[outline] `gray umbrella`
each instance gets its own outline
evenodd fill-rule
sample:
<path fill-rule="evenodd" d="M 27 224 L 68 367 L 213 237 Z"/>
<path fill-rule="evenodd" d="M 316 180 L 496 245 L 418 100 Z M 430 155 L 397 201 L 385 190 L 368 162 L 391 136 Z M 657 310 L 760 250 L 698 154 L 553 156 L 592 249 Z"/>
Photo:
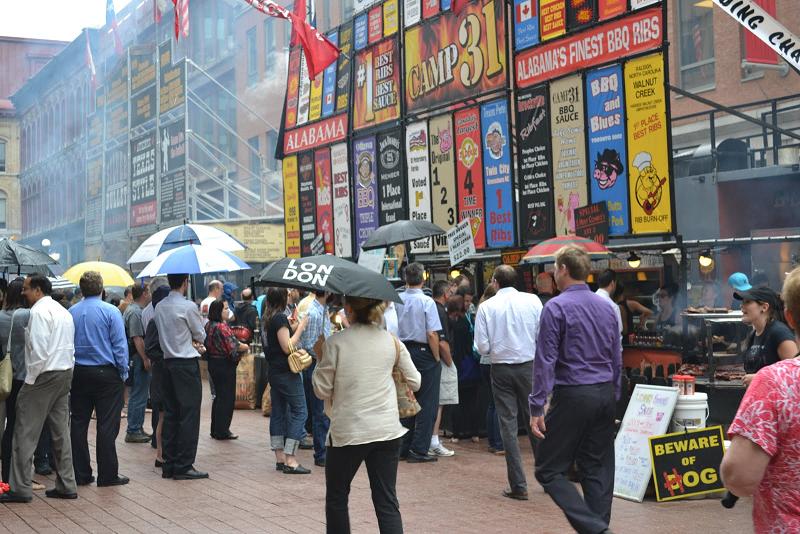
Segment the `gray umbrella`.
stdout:
<path fill-rule="evenodd" d="M 428 221 L 416 220 L 402 220 L 377 228 L 362 245 L 362 250 L 378 249 L 387 247 L 395 244 L 411 242 L 421 239 L 446 233 L 444 229 Z"/>
<path fill-rule="evenodd" d="M 19 272 L 39 272 L 43 274 L 49 274 L 49 269 L 45 266 L 58 264 L 58 262 L 44 252 L 22 244 L 10 239 L 4 238 L 0 240 L 0 269 L 7 270 L 15 270 Z"/>
<path fill-rule="evenodd" d="M 294 288 L 325 291 L 341 295 L 392 301 L 402 303 L 399 296 L 391 284 L 381 275 L 347 260 L 330 255 L 312 256 L 299 259 L 285 258 L 274 263 L 263 269 L 255 281 L 255 285 Z"/>

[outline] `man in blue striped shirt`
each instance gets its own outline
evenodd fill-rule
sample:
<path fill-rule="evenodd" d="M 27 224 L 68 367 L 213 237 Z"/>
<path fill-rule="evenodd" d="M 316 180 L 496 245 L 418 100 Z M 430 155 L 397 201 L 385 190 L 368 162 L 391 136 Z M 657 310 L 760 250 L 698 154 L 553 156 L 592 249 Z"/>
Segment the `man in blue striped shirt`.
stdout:
<path fill-rule="evenodd" d="M 312 385 L 312 378 L 319 354 L 317 353 L 321 346 L 320 339 L 325 340 L 331 335 L 331 325 L 328 314 L 327 303 L 328 294 L 323 291 L 317 291 L 314 298 L 310 303 L 307 310 L 308 322 L 300 340 L 300 347 L 306 350 L 313 358 L 312 366 L 303 371 L 303 380 L 309 417 L 311 421 L 311 430 L 313 438 L 315 466 L 325 466 L 326 458 L 326 449 L 325 444 L 330 422 L 324 411 L 324 402 L 316 397 Z"/>
<path fill-rule="evenodd" d="M 129 354 L 122 316 L 118 309 L 110 304 L 102 301 L 103 280 L 99 272 L 88 271 L 80 278 L 80 286 L 84 299 L 69 310 L 75 324 L 75 367 L 73 375 L 71 395 L 71 437 L 76 481 L 78 485 L 88 485 L 95 481 L 91 468 L 87 435 L 92 412 L 96 412 L 97 418 L 96 450 L 98 471 L 97 486 L 110 486 L 128 484 L 129 478 L 119 475 L 115 441 L 119 433 L 121 412 L 123 405 L 124 382 L 128 375 Z"/>

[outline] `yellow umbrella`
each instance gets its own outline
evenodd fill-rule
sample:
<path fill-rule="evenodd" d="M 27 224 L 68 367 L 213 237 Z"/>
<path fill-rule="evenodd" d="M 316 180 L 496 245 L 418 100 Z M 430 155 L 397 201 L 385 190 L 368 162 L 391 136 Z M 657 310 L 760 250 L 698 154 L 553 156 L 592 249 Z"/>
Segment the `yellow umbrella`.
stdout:
<path fill-rule="evenodd" d="M 111 263 L 96 261 L 90 261 L 74 265 L 65 272 L 64 271 L 63 277 L 78 285 L 80 281 L 80 277 L 87 271 L 96 271 L 100 273 L 103 279 L 104 286 L 109 287 L 127 287 L 135 283 L 128 271 L 121 267 Z"/>

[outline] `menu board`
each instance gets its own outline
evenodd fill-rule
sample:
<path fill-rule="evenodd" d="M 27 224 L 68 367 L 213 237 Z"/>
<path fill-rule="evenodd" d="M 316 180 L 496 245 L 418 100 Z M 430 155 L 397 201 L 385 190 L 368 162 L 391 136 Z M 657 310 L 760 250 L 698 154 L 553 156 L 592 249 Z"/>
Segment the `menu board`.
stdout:
<path fill-rule="evenodd" d="M 353 257 L 352 246 L 351 211 L 348 154 L 347 144 L 341 143 L 331 146 L 331 159 L 333 190 L 334 237 L 335 254 L 340 257 Z"/>
<path fill-rule="evenodd" d="M 431 119 L 429 123 L 430 150 L 432 218 L 434 223 L 445 230 L 452 228 L 457 222 L 457 212 L 455 176 L 455 157 L 452 116 L 449 114 Z M 437 252 L 448 250 L 447 234 L 442 234 L 433 237 L 434 247 Z"/>
<path fill-rule="evenodd" d="M 476 249 L 482 249 L 486 246 L 482 159 L 481 146 L 480 108 L 473 107 L 455 112 L 455 138 L 457 154 L 457 186 L 459 213 L 458 220 L 469 219 L 473 233 Z"/>
<path fill-rule="evenodd" d="M 301 254 L 303 257 L 312 255 L 312 250 L 311 245 L 317 235 L 316 218 L 316 202 L 314 168 L 314 158 L 312 152 L 305 152 L 300 154 L 299 159 L 299 208 L 301 232 Z"/>
<path fill-rule="evenodd" d="M 641 502 L 643 498 L 652 473 L 648 437 L 666 434 L 678 397 L 678 388 L 637 384 L 634 390 L 615 440 L 615 473 L 614 496 Z"/>
<path fill-rule="evenodd" d="M 428 144 L 428 130 L 426 121 L 421 121 L 409 125 L 406 130 L 406 147 L 409 201 L 409 219 L 414 220 L 420 220 L 431 221 L 430 178 Z M 431 238 L 425 238 L 412 243 L 410 252 L 419 253 L 431 252 Z"/>

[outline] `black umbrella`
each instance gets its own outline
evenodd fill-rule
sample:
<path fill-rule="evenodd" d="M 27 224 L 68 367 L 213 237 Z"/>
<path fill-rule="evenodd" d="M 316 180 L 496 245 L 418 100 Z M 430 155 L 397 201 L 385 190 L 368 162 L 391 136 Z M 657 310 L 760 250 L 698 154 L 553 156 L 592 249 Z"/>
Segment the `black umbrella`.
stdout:
<path fill-rule="evenodd" d="M 395 244 L 411 242 L 425 238 L 446 233 L 444 229 L 430 222 L 421 220 L 402 220 L 377 228 L 362 245 L 362 249 L 366 250 L 384 248 Z"/>
<path fill-rule="evenodd" d="M 255 285 L 297 288 L 307 290 L 322 290 L 341 295 L 392 301 L 402 303 L 397 293 L 390 283 L 381 275 L 342 258 L 330 255 L 322 255 L 297 259 L 285 258 L 274 263 L 263 269 L 255 281 Z"/>
<path fill-rule="evenodd" d="M 59 263 L 44 252 L 22 244 L 10 239 L 4 238 L 0 240 L 0 269 L 16 269 L 17 271 L 36 272 L 47 274 L 48 269 L 43 266 L 50 265 L 56 265 Z"/>

